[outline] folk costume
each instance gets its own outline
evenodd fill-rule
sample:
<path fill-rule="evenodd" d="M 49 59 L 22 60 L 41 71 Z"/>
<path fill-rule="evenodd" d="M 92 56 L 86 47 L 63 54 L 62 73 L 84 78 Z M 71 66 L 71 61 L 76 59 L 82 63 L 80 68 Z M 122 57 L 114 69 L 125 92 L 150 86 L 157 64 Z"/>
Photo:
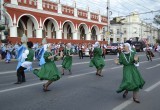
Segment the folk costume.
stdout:
<path fill-rule="evenodd" d="M 45 92 L 50 90 L 47 89 L 50 84 L 54 81 L 55 81 L 59 80 L 61 76 L 59 71 L 57 67 L 56 66 L 55 61 L 54 63 L 55 56 L 58 54 L 53 54 L 51 51 L 51 47 L 50 49 L 51 44 L 45 44 L 47 45 L 47 49 L 44 54 L 44 56 L 43 56 L 45 60 L 45 64 L 43 64 L 39 70 L 37 69 L 36 69 L 32 72 L 41 79 L 39 80 L 48 80 L 48 81 L 47 83 L 43 85 L 43 89 Z"/>
<path fill-rule="evenodd" d="M 96 42 L 94 46 L 93 54 L 93 58 L 91 59 L 89 67 L 90 66 L 91 67 L 95 66 L 97 70 L 96 75 L 100 76 L 104 76 L 101 74 L 103 68 L 105 65 L 104 59 L 102 57 L 102 52 L 103 54 L 101 47 L 100 49 L 100 45 L 99 42 Z"/>
<path fill-rule="evenodd" d="M 123 95 L 123 99 L 124 98 L 127 96 L 128 92 L 129 91 L 133 91 L 133 99 L 136 103 L 140 103 L 137 99 L 137 93 L 139 89 L 142 89 L 143 85 L 144 87 L 145 82 L 142 77 L 139 71 L 138 70 L 137 66 L 139 66 L 139 64 L 138 57 L 134 54 L 136 54 L 131 48 L 130 44 L 128 43 L 126 43 L 124 44 L 125 48 L 128 48 L 128 51 L 122 52 L 120 53 L 119 58 L 119 63 L 123 65 L 123 78 L 118 90 L 117 89 L 117 93 L 119 93 L 123 91 L 125 91 Z"/>
<path fill-rule="evenodd" d="M 25 77 L 24 70 L 30 70 L 32 67 L 32 63 L 34 59 L 34 51 L 32 49 L 33 43 L 31 42 L 27 42 L 27 47 L 28 47 L 23 53 L 21 59 L 21 64 L 19 68 L 17 70 L 17 82 L 14 84 L 21 84 L 21 83 L 26 81 Z"/>
<path fill-rule="evenodd" d="M 64 58 L 62 64 L 62 75 L 64 75 L 64 70 L 69 70 L 70 74 L 72 74 L 71 70 L 72 66 L 72 55 L 73 53 L 71 48 L 71 44 L 69 42 L 64 50 L 64 54 L 63 52 L 64 56 Z"/>
<path fill-rule="evenodd" d="M 44 54 L 47 49 L 47 41 L 46 36 L 44 39 L 43 37 L 42 43 L 43 45 L 39 52 L 38 57 L 39 59 L 40 57 L 39 61 L 40 59 L 39 63 L 39 66 L 43 66 L 41 65 L 45 64 Z"/>
<path fill-rule="evenodd" d="M 18 48 L 17 57 L 18 63 L 16 69 L 17 71 L 18 69 L 21 65 L 23 63 L 22 58 L 23 60 L 22 55 L 27 48 L 27 44 L 26 44 L 28 40 L 28 39 L 25 35 L 24 33 L 21 39 L 22 45 Z"/>

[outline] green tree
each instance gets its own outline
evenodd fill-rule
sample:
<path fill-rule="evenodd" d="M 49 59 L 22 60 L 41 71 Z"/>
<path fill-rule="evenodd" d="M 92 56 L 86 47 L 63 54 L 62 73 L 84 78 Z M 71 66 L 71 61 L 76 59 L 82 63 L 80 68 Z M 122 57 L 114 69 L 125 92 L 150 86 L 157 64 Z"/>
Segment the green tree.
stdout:
<path fill-rule="evenodd" d="M 160 44 L 160 39 L 156 39 L 156 43 Z"/>
<path fill-rule="evenodd" d="M 160 15 L 155 15 L 154 19 L 154 23 L 160 25 Z"/>
<path fill-rule="evenodd" d="M 0 25 L 0 31 L 1 31 L 5 30 L 5 26 Z"/>
<path fill-rule="evenodd" d="M 5 37 L 6 36 L 8 36 L 8 31 L 6 29 L 4 32 Z"/>

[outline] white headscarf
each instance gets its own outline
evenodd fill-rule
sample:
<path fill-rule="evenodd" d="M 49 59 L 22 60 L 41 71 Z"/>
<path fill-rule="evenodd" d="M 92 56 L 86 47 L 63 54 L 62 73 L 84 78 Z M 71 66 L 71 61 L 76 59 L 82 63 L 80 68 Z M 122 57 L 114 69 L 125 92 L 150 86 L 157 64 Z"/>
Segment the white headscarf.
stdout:
<path fill-rule="evenodd" d="M 95 42 L 94 47 L 95 48 L 100 47 L 100 43 L 99 42 Z"/>
<path fill-rule="evenodd" d="M 22 37 L 21 36 L 21 41 L 22 43 L 26 43 L 28 40 L 28 39 L 24 33 Z"/>
<path fill-rule="evenodd" d="M 67 49 L 70 49 L 71 47 L 71 43 L 67 43 Z"/>
<path fill-rule="evenodd" d="M 44 47 L 44 51 L 48 51 L 47 50 L 51 44 L 52 43 L 47 43 L 49 44 L 45 44 Z"/>
<path fill-rule="evenodd" d="M 133 51 L 130 44 L 129 43 L 125 43 L 123 44 L 129 48 L 129 52 L 133 52 Z"/>
<path fill-rule="evenodd" d="M 47 40 L 46 37 L 42 39 L 42 44 L 44 44 L 42 45 L 47 44 Z"/>

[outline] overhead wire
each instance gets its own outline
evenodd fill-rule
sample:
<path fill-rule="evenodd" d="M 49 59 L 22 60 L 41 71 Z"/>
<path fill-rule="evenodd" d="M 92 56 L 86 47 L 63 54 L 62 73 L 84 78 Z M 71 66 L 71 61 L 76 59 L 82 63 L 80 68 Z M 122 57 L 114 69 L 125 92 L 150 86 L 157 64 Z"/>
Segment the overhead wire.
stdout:
<path fill-rule="evenodd" d="M 113 8 L 109 9 L 115 12 L 119 13 L 125 16 L 127 16 L 129 15 L 123 12 L 118 11 L 118 10 L 119 8 L 120 9 L 119 7 L 118 9 L 116 8 L 112 9 Z M 98 2 L 94 1 L 89 3 L 93 4 L 92 3 L 96 6 L 100 8 L 103 6 L 100 6 Z M 81 3 L 79 3 L 78 1 L 76 5 L 79 6 L 84 6 L 84 3 L 79 2 Z M 149 12 L 145 13 L 147 12 L 142 12 L 144 13 L 140 13 L 140 15 L 145 14 L 147 14 Z M 154 12 L 156 11 L 150 11 L 149 13 L 155 13 Z M 34 2 L 38 2 L 36 0 L 32 0 Z M 56 3 L 58 2 L 55 1 L 50 1 Z M 54 6 L 50 4 L 49 4 L 47 5 Z M 124 8 L 125 6 L 121 4 Z M 122 7 L 121 10 L 123 10 L 123 9 Z M 64 5 L 66 4 L 61 4 Z M 104 6 L 105 8 L 105 3 Z M 120 2 L 119 0 L 118 2 Z M 136 2 L 135 4 L 137 4 Z M 148 10 L 150 10 L 149 8 Z M 133 3 L 133 2 L 132 1 L 132 3 Z M 42 4 L 43 4 L 43 3 L 42 2 Z M 139 4 L 139 3 L 138 2 L 138 4 Z M 103 4 L 102 3 L 102 5 L 103 5 Z M 73 5 L 72 4 L 72 6 L 73 6 Z M 128 8 L 127 7 L 127 9 L 128 9 Z M 116 9 L 117 9 L 117 10 L 115 10 Z"/>
<path fill-rule="evenodd" d="M 152 11 L 154 10 L 149 9 L 151 8 L 145 7 L 145 6 L 138 3 L 134 1 L 130 0 L 127 0 L 135 4 L 137 4 L 137 5 L 142 7 L 148 10 Z"/>
<path fill-rule="evenodd" d="M 117 0 L 120 5 L 129 11 L 130 11 L 130 9 L 121 4 L 122 3 L 118 0 Z"/>

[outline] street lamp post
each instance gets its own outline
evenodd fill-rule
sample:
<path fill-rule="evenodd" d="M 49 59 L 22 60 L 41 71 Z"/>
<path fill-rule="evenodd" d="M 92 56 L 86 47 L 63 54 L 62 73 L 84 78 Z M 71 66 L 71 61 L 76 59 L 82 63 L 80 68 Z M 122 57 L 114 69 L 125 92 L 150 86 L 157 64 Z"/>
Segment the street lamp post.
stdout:
<path fill-rule="evenodd" d="M 108 19 L 107 28 L 107 32 L 108 40 L 108 44 L 110 44 L 110 33 L 109 35 L 110 29 L 110 19 L 109 14 L 110 16 L 109 12 L 110 8 L 110 0 L 107 0 L 107 21 Z"/>

